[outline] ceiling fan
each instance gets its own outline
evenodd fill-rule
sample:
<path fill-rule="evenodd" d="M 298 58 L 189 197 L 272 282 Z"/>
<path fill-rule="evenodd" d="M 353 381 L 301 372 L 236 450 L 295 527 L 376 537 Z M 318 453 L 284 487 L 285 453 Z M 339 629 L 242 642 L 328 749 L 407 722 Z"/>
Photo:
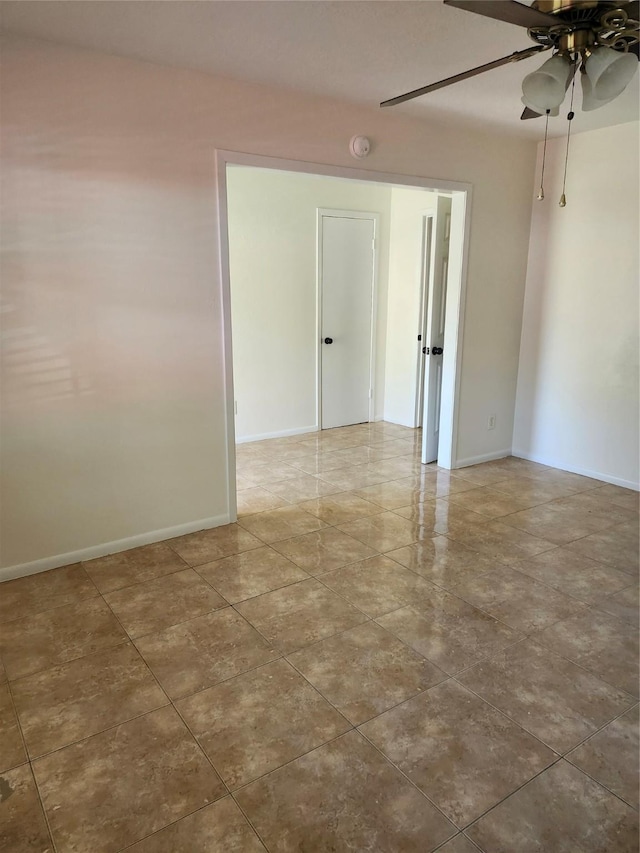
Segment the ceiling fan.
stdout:
<path fill-rule="evenodd" d="M 396 105 L 512 62 L 517 62 L 550 50 L 553 54 L 540 68 L 524 78 L 522 102 L 526 105 L 520 119 L 526 119 L 557 114 L 578 69 L 582 83 L 582 110 L 593 110 L 613 100 L 620 95 L 635 74 L 638 65 L 640 12 L 638 0 L 536 0 L 530 6 L 513 0 L 443 0 L 447 5 L 526 28 L 535 45 L 450 77 L 382 102 L 381 107 Z"/>

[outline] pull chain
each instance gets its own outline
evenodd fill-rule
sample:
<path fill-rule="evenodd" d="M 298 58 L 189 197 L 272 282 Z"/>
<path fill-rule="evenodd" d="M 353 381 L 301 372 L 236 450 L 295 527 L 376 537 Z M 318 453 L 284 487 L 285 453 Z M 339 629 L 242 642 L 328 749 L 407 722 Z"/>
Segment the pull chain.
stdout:
<path fill-rule="evenodd" d="M 571 130 L 571 123 L 574 117 L 573 106 L 575 86 L 575 73 L 572 82 L 571 97 L 570 110 L 567 117 L 568 119 L 568 126 L 567 141 L 564 170 L 562 193 L 559 203 L 559 207 L 565 207 L 567 202 L 565 192 L 567 171 L 569 151 L 569 147 Z"/>
<path fill-rule="evenodd" d="M 543 153 L 541 177 L 541 181 L 539 191 L 537 197 L 538 200 L 544 200 L 544 173 L 545 169 L 546 155 L 548 132 L 548 124 L 550 109 L 546 109 L 546 113 L 545 134 L 544 138 Z"/>

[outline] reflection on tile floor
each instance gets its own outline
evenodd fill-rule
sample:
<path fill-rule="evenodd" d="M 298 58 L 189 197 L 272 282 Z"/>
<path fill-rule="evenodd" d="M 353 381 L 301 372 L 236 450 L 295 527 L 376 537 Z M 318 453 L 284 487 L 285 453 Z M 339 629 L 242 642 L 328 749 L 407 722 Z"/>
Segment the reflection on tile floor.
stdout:
<path fill-rule="evenodd" d="M 638 494 L 615 486 L 511 457 L 450 472 L 419 462 L 419 431 L 380 422 L 238 446 L 238 523 L 9 582 L 0 586 L 0 849 L 18 853 L 315 853 L 371 851 L 378 853 L 535 853 L 636 853 L 638 845 Z"/>

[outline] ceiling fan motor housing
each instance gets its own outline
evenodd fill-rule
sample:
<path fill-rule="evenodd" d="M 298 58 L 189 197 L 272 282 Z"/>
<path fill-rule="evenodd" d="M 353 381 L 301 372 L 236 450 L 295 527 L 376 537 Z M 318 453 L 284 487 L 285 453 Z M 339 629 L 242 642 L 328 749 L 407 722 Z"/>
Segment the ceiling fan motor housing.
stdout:
<path fill-rule="evenodd" d="M 531 8 L 557 19 L 558 25 L 531 27 L 528 31 L 529 36 L 539 44 L 550 47 L 567 55 L 588 57 L 595 46 L 606 46 L 622 52 L 628 51 L 631 46 L 638 43 L 637 3 L 631 3 L 627 0 L 555 0 L 535 0 Z"/>

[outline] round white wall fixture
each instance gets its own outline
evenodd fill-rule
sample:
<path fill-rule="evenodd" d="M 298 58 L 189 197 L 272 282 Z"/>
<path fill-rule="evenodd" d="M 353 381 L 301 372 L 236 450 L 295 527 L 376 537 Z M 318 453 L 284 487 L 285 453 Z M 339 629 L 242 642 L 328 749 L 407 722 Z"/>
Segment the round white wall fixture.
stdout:
<path fill-rule="evenodd" d="M 349 145 L 349 149 L 352 156 L 357 159 L 364 159 L 370 152 L 371 146 L 370 141 L 367 137 L 356 135 L 351 138 Z"/>

